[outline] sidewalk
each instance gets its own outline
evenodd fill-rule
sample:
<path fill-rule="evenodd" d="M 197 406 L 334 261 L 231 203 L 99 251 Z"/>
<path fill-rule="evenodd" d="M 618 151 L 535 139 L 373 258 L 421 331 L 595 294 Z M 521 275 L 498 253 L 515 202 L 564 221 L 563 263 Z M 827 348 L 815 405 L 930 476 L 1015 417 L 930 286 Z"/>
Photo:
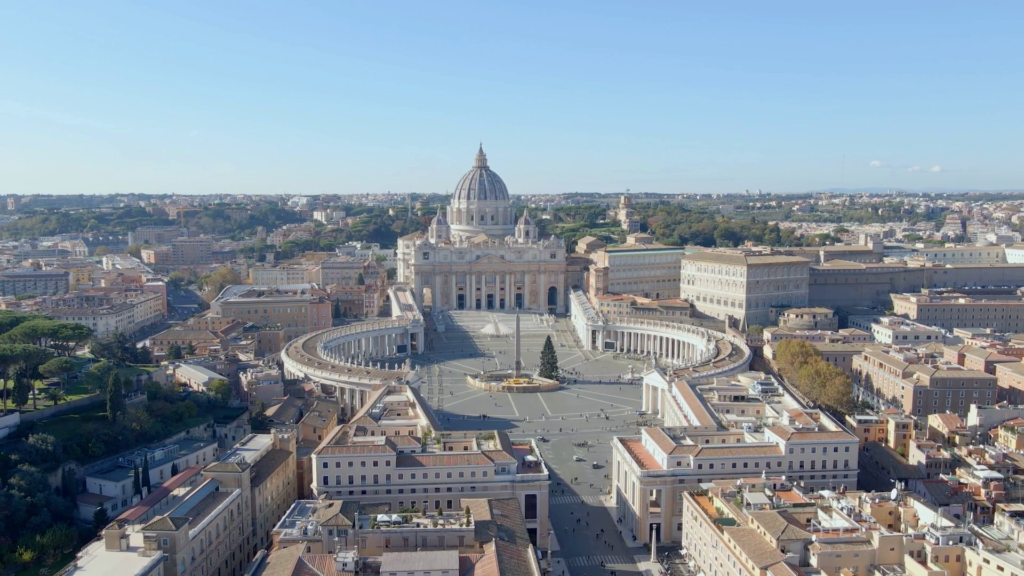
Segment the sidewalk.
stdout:
<path fill-rule="evenodd" d="M 615 510 L 614 499 L 612 495 L 602 495 L 601 498 L 603 504 L 607 509 L 613 521 L 616 521 L 616 527 L 621 537 L 627 548 L 643 548 L 643 544 L 637 541 L 634 541 L 632 534 L 620 524 L 618 524 L 615 514 Z"/>

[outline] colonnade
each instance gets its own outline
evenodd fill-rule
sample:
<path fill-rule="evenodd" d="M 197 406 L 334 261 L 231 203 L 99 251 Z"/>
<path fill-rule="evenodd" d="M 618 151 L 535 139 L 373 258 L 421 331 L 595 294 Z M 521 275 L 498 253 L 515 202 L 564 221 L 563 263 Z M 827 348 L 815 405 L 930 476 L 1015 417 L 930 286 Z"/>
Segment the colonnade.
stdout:
<path fill-rule="evenodd" d="M 653 355 L 672 364 L 683 364 L 698 361 L 700 356 L 696 348 L 692 343 L 670 334 L 661 334 L 640 332 L 626 329 L 606 328 L 600 332 L 601 341 L 607 343 L 613 343 L 615 353 L 621 353 L 643 355 Z"/>

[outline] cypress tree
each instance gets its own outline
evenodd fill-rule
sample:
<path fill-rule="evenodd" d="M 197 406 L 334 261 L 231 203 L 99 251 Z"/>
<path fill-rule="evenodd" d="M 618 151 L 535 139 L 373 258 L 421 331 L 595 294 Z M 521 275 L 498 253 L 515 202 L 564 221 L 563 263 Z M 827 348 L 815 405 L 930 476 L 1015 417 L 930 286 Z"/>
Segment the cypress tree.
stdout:
<path fill-rule="evenodd" d="M 152 492 L 151 487 L 150 470 L 149 468 L 148 457 L 144 459 L 144 460 L 141 472 L 141 485 L 145 490 L 146 496 Z"/>
<path fill-rule="evenodd" d="M 139 495 L 141 499 L 142 493 L 141 480 L 140 475 L 139 468 L 133 464 L 133 493 Z"/>
<path fill-rule="evenodd" d="M 123 414 L 125 410 L 125 402 L 123 396 L 123 387 L 122 382 L 116 371 L 112 371 L 108 379 L 107 389 L 106 394 L 108 419 L 112 422 L 116 421 L 119 415 Z"/>
<path fill-rule="evenodd" d="M 172 477 L 177 475 L 179 472 L 178 466 L 176 462 L 172 464 L 170 474 Z"/>

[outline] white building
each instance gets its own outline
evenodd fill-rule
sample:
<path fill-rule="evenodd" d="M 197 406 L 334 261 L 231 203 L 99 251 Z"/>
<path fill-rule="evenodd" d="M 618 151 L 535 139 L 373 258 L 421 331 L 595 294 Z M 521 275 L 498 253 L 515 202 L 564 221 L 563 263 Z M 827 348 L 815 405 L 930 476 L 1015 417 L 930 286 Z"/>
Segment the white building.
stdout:
<path fill-rule="evenodd" d="M 589 255 L 592 261 L 588 279 L 588 291 L 589 295 L 624 294 L 656 299 L 679 298 L 679 284 L 682 256 L 686 254 L 685 248 L 666 246 L 654 242 L 654 237 L 645 233 L 629 234 L 624 245 L 599 249 Z"/>
<path fill-rule="evenodd" d="M 792 397 L 783 394 L 775 381 L 762 373 L 747 373 L 731 378 L 692 382 L 668 379 L 659 369 L 644 374 L 644 405 L 664 419 L 665 427 L 643 428 L 638 436 L 618 436 L 613 439 L 612 483 L 617 515 L 622 518 L 622 526 L 636 535 L 639 542 L 647 543 L 653 531 L 662 541 L 681 541 L 684 520 L 679 506 L 683 493 L 715 480 L 736 480 L 785 476 L 787 482 L 808 491 L 857 487 L 859 440 L 824 412 L 801 408 Z"/>
<path fill-rule="evenodd" d="M 848 321 L 849 327 L 865 331 L 871 334 L 875 342 L 900 346 L 915 346 L 934 342 L 943 343 L 945 335 L 942 329 L 928 326 L 899 317 L 893 316 L 849 316 Z"/>
<path fill-rule="evenodd" d="M 557 313 L 565 313 L 566 255 L 564 242 L 558 238 L 539 239 L 537 228 L 530 216 L 525 213 L 515 224 L 515 209 L 511 204 L 505 183 L 491 170 L 481 146 L 471 170 L 464 175 L 457 185 L 446 215 L 439 213 L 434 219 L 427 234 L 415 233 L 399 239 L 397 280 L 413 287 L 417 301 L 436 310 L 467 309 L 486 310 L 519 309 Z"/>

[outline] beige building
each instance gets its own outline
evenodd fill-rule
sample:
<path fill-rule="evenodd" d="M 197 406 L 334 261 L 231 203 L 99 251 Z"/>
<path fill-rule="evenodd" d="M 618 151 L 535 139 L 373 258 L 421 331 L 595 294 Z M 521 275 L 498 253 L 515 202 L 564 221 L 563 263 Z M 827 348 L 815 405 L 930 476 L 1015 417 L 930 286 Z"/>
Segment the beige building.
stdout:
<path fill-rule="evenodd" d="M 997 397 L 996 377 L 981 371 L 966 369 L 960 366 L 945 363 L 927 353 L 921 353 L 894 348 L 882 347 L 866 350 L 853 360 L 853 381 L 856 395 L 880 408 L 892 408 L 917 418 L 925 418 L 929 415 L 949 411 L 964 417 L 972 404 L 990 404 L 995 402 Z"/>
<path fill-rule="evenodd" d="M 655 242 L 652 235 L 645 233 L 628 234 L 624 245 L 601 248 L 589 254 L 592 263 L 589 270 L 587 291 L 592 297 L 608 294 L 622 294 L 654 299 L 670 299 L 679 298 L 681 259 L 687 252 L 684 248 L 666 246 Z"/>
<path fill-rule="evenodd" d="M 710 481 L 785 476 L 788 482 L 807 491 L 857 487 L 859 440 L 823 412 L 802 409 L 767 376 L 744 375 L 743 379 L 731 382 L 724 379 L 695 384 L 680 380 L 669 382 L 656 370 L 644 376 L 644 405 L 664 420 L 665 428 L 643 428 L 638 436 L 618 436 L 612 440 L 612 486 L 617 515 L 640 542 L 646 542 L 655 529 L 661 540 L 680 541 L 683 519 L 677 504 L 688 489 Z"/>
<path fill-rule="evenodd" d="M 680 296 L 691 303 L 700 315 L 724 320 L 730 317 L 736 318 L 742 326 L 772 324 L 772 308 L 805 307 L 808 303 L 808 279 L 809 261 L 801 257 L 757 254 L 736 250 L 694 252 L 683 257 Z"/>
<path fill-rule="evenodd" d="M 833 310 L 826 308 L 814 307 L 812 308 L 793 308 L 783 311 L 778 320 L 778 327 L 794 330 L 815 330 L 838 331 L 838 318 Z"/>
<path fill-rule="evenodd" d="M 281 266 L 279 267 L 253 267 L 249 269 L 249 280 L 251 284 L 274 286 L 300 284 L 314 282 L 319 282 L 319 278 L 314 276 L 317 269 L 311 266 Z"/>
<path fill-rule="evenodd" d="M 566 312 L 566 253 L 564 241 L 555 237 L 541 238 L 532 219 L 527 212 L 516 222 L 506 186 L 499 176 L 491 170 L 481 147 L 476 157 L 473 168 L 458 182 L 446 215 L 439 213 L 434 219 L 427 233 L 416 233 L 399 238 L 397 280 L 412 287 L 417 302 L 437 310 L 469 309 L 480 310 L 503 310 L 518 309 L 559 313 Z"/>
<path fill-rule="evenodd" d="M 999 332 L 1024 332 L 1024 298 L 1017 296 L 985 296 L 971 297 L 960 294 L 933 295 L 921 293 L 891 294 L 894 314 L 901 315 L 918 322 L 948 330 L 959 328 L 989 328 Z"/>
<path fill-rule="evenodd" d="M 210 305 L 210 315 L 231 319 L 264 327 L 280 327 L 285 342 L 304 334 L 332 326 L 331 305 L 326 293 L 309 283 L 276 287 L 272 286 L 238 285 L 226 287 Z"/>
<path fill-rule="evenodd" d="M 274 429 L 271 434 L 251 434 L 222 456 L 218 462 L 209 465 L 204 469 L 203 476 L 220 482 L 222 488 L 242 490 L 245 503 L 251 506 L 251 516 L 244 529 L 247 536 L 251 536 L 251 554 L 255 555 L 260 548 L 265 548 L 271 544 L 271 533 L 279 520 L 291 506 L 297 494 L 296 479 L 296 433 Z"/>
<path fill-rule="evenodd" d="M 131 334 L 160 322 L 165 316 L 165 297 L 159 293 L 151 292 L 133 291 L 131 292 L 69 295 L 54 302 L 57 307 L 47 310 L 46 314 L 56 320 L 79 323 L 91 327 L 96 338 L 107 338 L 117 333 Z"/>
<path fill-rule="evenodd" d="M 241 576 L 253 555 L 251 533 L 242 527 L 251 516 L 251 505 L 244 491 L 236 487 L 223 486 L 217 479 L 206 480 L 179 501 L 173 509 L 144 526 L 141 532 L 144 549 L 158 550 L 166 556 L 165 570 L 170 574 L 193 576 Z"/>
<path fill-rule="evenodd" d="M 590 297 L 596 309 L 606 317 L 614 319 L 631 318 L 649 319 L 672 322 L 684 321 L 692 317 L 692 306 L 684 300 L 675 298 L 658 300 L 628 295 L 611 294 L 599 295 L 591 295 Z"/>
<path fill-rule="evenodd" d="M 380 503 L 393 513 L 405 509 L 424 511 L 440 510 L 457 512 L 464 509 L 463 499 L 516 497 L 520 502 L 531 541 L 546 543 L 548 527 L 549 473 L 533 441 L 512 442 L 504 431 L 464 431 L 440 432 L 431 412 L 410 387 L 393 385 L 375 391 L 347 424 L 334 430 L 313 453 L 313 493 L 318 497 Z"/>

